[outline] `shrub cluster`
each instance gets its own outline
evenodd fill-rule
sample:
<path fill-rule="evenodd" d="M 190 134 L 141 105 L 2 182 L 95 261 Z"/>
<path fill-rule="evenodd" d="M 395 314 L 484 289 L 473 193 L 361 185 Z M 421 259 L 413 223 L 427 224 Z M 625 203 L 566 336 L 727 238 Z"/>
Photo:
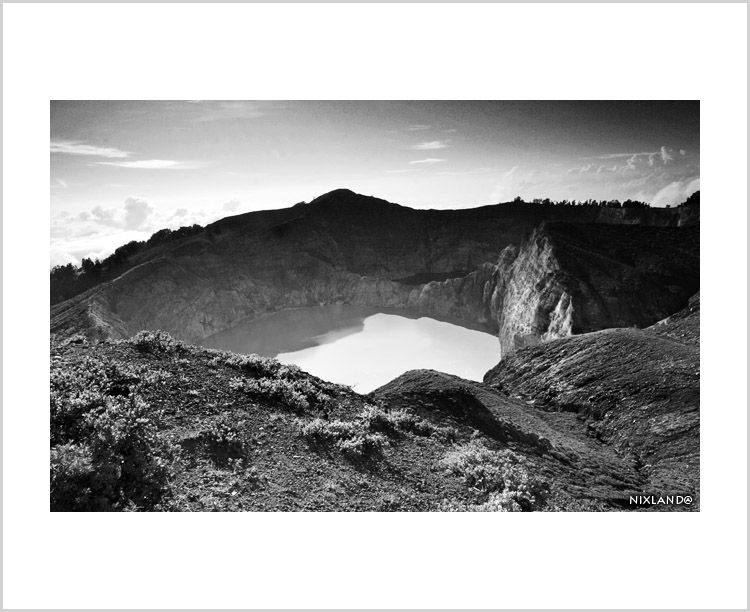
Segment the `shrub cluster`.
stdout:
<path fill-rule="evenodd" d="M 245 420 L 235 420 L 229 413 L 222 413 L 210 421 L 200 433 L 201 438 L 210 444 L 227 447 L 230 450 L 242 450 L 244 446 L 241 429 L 245 426 Z"/>
<path fill-rule="evenodd" d="M 544 504 L 549 487 L 546 482 L 532 475 L 526 460 L 511 451 L 492 451 L 479 442 L 473 441 L 457 448 L 447 454 L 440 464 L 450 474 L 462 477 L 466 484 L 488 494 L 487 503 L 471 508 L 462 507 L 453 509 L 461 510 L 494 511 L 530 511 L 538 509 Z"/>
<path fill-rule="evenodd" d="M 359 418 L 367 428 L 373 431 L 378 431 L 388 434 L 393 434 L 398 432 L 409 433 L 424 437 L 434 436 L 445 441 L 452 441 L 456 439 L 458 433 L 454 428 L 437 426 L 405 410 L 399 410 L 385 411 L 376 405 L 366 405 Z"/>
<path fill-rule="evenodd" d="M 303 437 L 312 441 L 331 445 L 344 454 L 351 457 L 364 457 L 379 453 L 388 442 L 382 434 L 368 432 L 362 421 L 343 421 L 339 420 L 329 421 L 317 418 L 308 422 L 296 421 L 297 428 Z"/>
<path fill-rule="evenodd" d="M 190 349 L 184 343 L 175 339 L 169 333 L 162 331 L 148 331 L 144 330 L 132 337 L 128 342 L 141 352 L 158 355 L 163 354 L 172 354 L 176 352 L 186 352 Z"/>
<path fill-rule="evenodd" d="M 255 354 L 245 355 L 235 354 L 227 352 L 219 352 L 216 358 L 228 366 L 241 371 L 257 378 L 265 377 L 272 378 L 280 378 L 292 380 L 299 378 L 303 372 L 299 367 L 292 365 L 284 365 L 274 359 L 265 357 Z"/>
<path fill-rule="evenodd" d="M 116 367 L 87 357 L 67 370 L 55 369 L 51 372 L 50 397 L 50 510 L 109 510 L 135 506 L 143 508 L 153 507 L 168 489 L 168 465 L 173 453 L 172 445 L 158 437 L 151 407 L 134 391 L 124 395 L 110 395 L 110 383 L 122 378 L 123 372 Z"/>
<path fill-rule="evenodd" d="M 455 440 L 457 433 L 454 428 L 438 427 L 404 410 L 387 411 L 375 405 L 366 404 L 354 420 L 349 421 L 335 420 L 331 421 L 319 418 L 307 422 L 299 419 L 295 423 L 301 436 L 313 442 L 326 444 L 351 457 L 360 457 L 377 454 L 388 444 L 387 436 L 394 436 L 400 433 L 410 433 L 422 436 L 436 436 L 443 440 Z"/>
<path fill-rule="evenodd" d="M 287 366 L 281 366 L 275 376 L 266 376 L 248 379 L 237 377 L 233 378 L 229 384 L 232 389 L 244 392 L 255 398 L 276 401 L 297 412 L 302 412 L 313 406 L 321 406 L 330 400 L 330 396 L 308 379 L 289 376 L 289 370 Z"/>

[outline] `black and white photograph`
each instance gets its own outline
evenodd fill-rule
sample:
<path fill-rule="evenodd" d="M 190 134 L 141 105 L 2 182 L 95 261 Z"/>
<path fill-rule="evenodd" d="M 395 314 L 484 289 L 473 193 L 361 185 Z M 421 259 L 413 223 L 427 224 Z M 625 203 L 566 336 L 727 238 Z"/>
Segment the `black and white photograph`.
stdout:
<path fill-rule="evenodd" d="M 2 480 L 4 609 L 163 609 L 472 610 L 747 609 L 747 2 L 667 2 L 282 2 L 3 2 L 3 257 Z"/>
<path fill-rule="evenodd" d="M 52 101 L 50 108 L 51 270 L 50 509 L 54 511 L 696 511 L 700 509 L 700 106 L 698 101 L 191 101 Z"/>

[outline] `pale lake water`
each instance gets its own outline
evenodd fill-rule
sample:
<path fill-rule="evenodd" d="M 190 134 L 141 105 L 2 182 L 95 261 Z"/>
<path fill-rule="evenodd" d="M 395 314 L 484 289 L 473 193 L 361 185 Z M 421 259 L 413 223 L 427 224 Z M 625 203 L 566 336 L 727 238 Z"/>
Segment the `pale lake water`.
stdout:
<path fill-rule="evenodd" d="M 476 328 L 445 319 L 439 320 L 396 309 L 375 309 L 343 305 L 284 310 L 262 318 L 242 323 L 202 340 L 203 346 L 245 354 L 254 353 L 278 359 L 281 363 L 297 365 L 307 372 L 329 381 L 352 386 L 358 393 L 368 393 L 411 369 L 432 369 L 479 381 L 487 371 L 498 363 L 500 356 L 499 343 L 496 336 Z"/>

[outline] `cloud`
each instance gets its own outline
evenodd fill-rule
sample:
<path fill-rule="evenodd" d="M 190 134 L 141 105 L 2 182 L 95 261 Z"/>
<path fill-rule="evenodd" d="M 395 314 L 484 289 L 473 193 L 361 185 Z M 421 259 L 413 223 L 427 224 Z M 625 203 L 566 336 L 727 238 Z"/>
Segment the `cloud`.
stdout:
<path fill-rule="evenodd" d="M 623 167 L 623 172 L 627 170 L 635 170 L 636 168 L 636 164 L 638 156 L 639 155 L 635 154 L 627 160 L 626 166 Z"/>
<path fill-rule="evenodd" d="M 594 157 L 594 159 L 611 159 L 627 157 L 638 156 L 645 156 L 651 154 L 648 152 L 642 152 L 638 153 L 620 153 L 610 154 L 599 156 Z"/>
<path fill-rule="evenodd" d="M 585 173 L 593 171 L 598 168 L 597 173 L 603 167 L 593 163 L 591 164 L 587 164 L 583 166 L 579 167 L 572 168 L 567 170 L 566 174 L 576 174 Z"/>
<path fill-rule="evenodd" d="M 415 125 L 411 125 L 406 129 L 409 131 L 419 131 L 428 130 L 432 128 L 432 126 L 430 125 L 416 124 Z"/>
<path fill-rule="evenodd" d="M 79 265 L 82 258 L 97 259 L 103 259 L 115 251 L 119 247 L 133 240 L 145 240 L 150 236 L 150 232 L 140 231 L 110 231 L 81 236 L 60 238 L 52 238 L 50 245 L 50 266 L 72 264 Z"/>
<path fill-rule="evenodd" d="M 156 159 L 152 160 L 148 160 L 121 162 L 95 162 L 99 165 L 113 166 L 125 168 L 158 170 L 165 169 L 169 170 L 176 169 L 193 169 L 203 167 L 205 164 L 201 162 L 183 162 L 171 160 L 161 160 Z"/>
<path fill-rule="evenodd" d="M 233 206 L 234 200 L 208 211 L 179 208 L 170 213 L 157 213 L 146 199 L 135 197 L 128 197 L 121 208 L 105 208 L 99 205 L 90 211 L 84 211 L 74 215 L 67 212 L 62 212 L 52 217 L 50 228 L 50 266 L 70 263 L 79 264 L 82 258 L 102 259 L 113 253 L 116 248 L 133 240 L 145 240 L 156 230 L 164 228 L 174 229 L 195 224 L 204 226 L 228 215 L 226 205 Z"/>
<path fill-rule="evenodd" d="M 444 162 L 447 160 L 440 158 L 428 158 L 424 159 L 411 161 L 408 163 L 413 164 L 432 164 L 437 163 Z"/>
<path fill-rule="evenodd" d="M 141 228 L 152 214 L 154 210 L 147 201 L 139 198 L 129 197 L 125 201 L 125 212 L 123 221 L 123 225 L 125 229 L 133 230 Z"/>
<path fill-rule="evenodd" d="M 237 211 L 241 203 L 237 200 L 231 200 L 223 204 L 222 209 L 222 210 L 226 211 L 233 212 Z"/>
<path fill-rule="evenodd" d="M 100 206 L 96 206 L 91 212 L 91 217 L 93 221 L 101 225 L 105 225 L 111 227 L 122 227 L 122 222 L 117 210 L 113 209 L 104 209 Z M 78 216 L 82 220 L 88 220 L 88 217 L 83 217 L 84 213 Z"/>
<path fill-rule="evenodd" d="M 113 147 L 102 147 L 86 144 L 85 141 L 71 140 L 52 140 L 50 143 L 50 153 L 89 156 L 96 156 L 108 158 L 125 158 L 131 156 L 130 152 L 120 150 Z"/>
<path fill-rule="evenodd" d="M 674 150 L 661 146 L 659 151 L 632 153 L 623 153 L 609 154 L 596 157 L 595 159 L 606 159 L 629 158 L 625 167 L 634 168 L 635 163 L 637 158 L 641 156 L 648 157 L 647 162 L 649 166 L 654 167 L 658 159 L 665 165 L 674 160 Z M 685 156 L 685 151 L 680 149 L 680 155 Z"/>
<path fill-rule="evenodd" d="M 114 208 L 105 209 L 101 206 L 97 206 L 89 212 L 82 212 L 76 218 L 79 222 L 91 221 L 99 225 L 115 228 L 129 230 L 143 229 L 147 222 L 154 212 L 153 207 L 144 199 L 133 197 L 127 197 L 124 202 L 123 208 L 119 210 Z"/>
<path fill-rule="evenodd" d="M 411 149 L 418 150 L 433 150 L 442 149 L 448 147 L 449 140 L 443 141 L 433 141 L 425 142 L 412 146 Z"/>
<path fill-rule="evenodd" d="M 673 207 L 682 203 L 693 193 L 700 190 L 700 178 L 696 178 L 683 181 L 675 181 L 663 188 L 652 198 L 651 202 L 652 206 L 659 207 L 664 207 L 668 205 Z"/>

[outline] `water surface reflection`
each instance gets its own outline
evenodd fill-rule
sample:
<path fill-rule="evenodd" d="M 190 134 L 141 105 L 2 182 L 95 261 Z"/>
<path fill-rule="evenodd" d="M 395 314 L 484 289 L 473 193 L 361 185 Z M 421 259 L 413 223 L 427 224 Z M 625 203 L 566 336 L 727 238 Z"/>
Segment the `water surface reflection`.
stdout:
<path fill-rule="evenodd" d="M 485 372 L 499 361 L 499 345 L 496 337 L 491 334 L 446 320 L 439 320 L 396 309 L 376 309 L 343 305 L 321 307 L 285 310 L 256 320 L 242 323 L 204 340 L 202 345 L 245 354 L 254 353 L 276 358 L 283 363 L 299 365 L 304 370 L 324 379 L 351 386 L 360 393 L 366 393 L 411 369 L 433 369 L 480 381 Z"/>

